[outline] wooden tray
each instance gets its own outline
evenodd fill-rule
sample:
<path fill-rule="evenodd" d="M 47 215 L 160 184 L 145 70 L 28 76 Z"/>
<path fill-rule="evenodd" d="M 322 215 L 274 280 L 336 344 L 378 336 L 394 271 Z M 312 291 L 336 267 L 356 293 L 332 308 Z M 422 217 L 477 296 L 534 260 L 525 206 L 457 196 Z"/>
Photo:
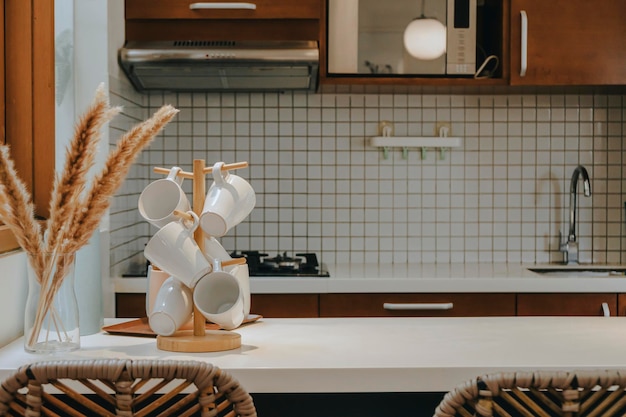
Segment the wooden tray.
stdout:
<path fill-rule="evenodd" d="M 119 335 L 141 337 L 150 337 L 155 338 L 157 335 L 152 330 L 149 325 L 147 317 L 142 318 L 103 327 L 102 330 L 110 334 Z M 242 325 L 255 322 L 263 316 L 256 314 L 249 314 L 243 322 Z M 213 323 L 207 322 L 206 327 L 207 330 L 220 330 L 219 325 Z M 178 330 L 193 330 L 193 322 L 191 321 Z"/>

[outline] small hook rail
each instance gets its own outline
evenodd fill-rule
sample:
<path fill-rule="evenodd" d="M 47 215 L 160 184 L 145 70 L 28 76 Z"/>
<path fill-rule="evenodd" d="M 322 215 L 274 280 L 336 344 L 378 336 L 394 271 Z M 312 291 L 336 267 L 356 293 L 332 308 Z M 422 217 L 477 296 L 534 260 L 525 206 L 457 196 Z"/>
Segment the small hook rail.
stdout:
<path fill-rule="evenodd" d="M 449 128 L 443 125 L 439 130 L 439 136 L 425 137 L 405 137 L 393 136 L 393 123 L 386 121 L 382 121 L 379 125 L 379 136 L 372 137 L 369 145 L 383 148 L 383 158 L 388 160 L 390 147 L 398 147 L 402 148 L 402 155 L 403 159 L 408 159 L 408 148 L 412 147 L 421 149 L 421 159 L 426 159 L 428 149 L 433 149 L 438 150 L 440 160 L 445 159 L 445 153 L 449 148 L 460 147 L 462 144 L 462 139 L 458 137 L 449 137 Z"/>

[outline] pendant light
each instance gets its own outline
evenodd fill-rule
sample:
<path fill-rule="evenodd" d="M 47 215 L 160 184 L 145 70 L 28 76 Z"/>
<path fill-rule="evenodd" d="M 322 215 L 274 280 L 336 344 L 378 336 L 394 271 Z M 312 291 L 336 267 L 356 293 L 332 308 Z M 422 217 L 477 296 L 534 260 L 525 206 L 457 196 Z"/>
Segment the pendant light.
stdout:
<path fill-rule="evenodd" d="M 424 6 L 425 0 L 422 0 L 422 11 L 421 16 L 411 21 L 404 31 L 404 45 L 408 53 L 415 58 L 423 60 L 433 60 L 438 58 L 446 52 L 446 27 L 439 20 L 432 18 L 427 18 L 424 14 Z"/>

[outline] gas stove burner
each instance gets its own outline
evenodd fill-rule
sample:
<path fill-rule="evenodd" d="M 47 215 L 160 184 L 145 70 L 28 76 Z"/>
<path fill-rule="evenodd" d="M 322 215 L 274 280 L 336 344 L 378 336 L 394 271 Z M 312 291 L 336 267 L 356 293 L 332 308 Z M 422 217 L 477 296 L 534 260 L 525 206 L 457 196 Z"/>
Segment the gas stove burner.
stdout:
<path fill-rule="evenodd" d="M 280 253 L 273 257 L 269 257 L 268 253 L 262 253 L 258 251 L 241 251 L 241 255 L 234 252 L 230 255 L 233 257 L 246 257 L 250 276 L 274 276 L 297 277 L 329 277 L 329 274 L 324 265 L 319 264 L 315 253 L 297 253 L 294 257 L 288 256 L 287 252 Z"/>

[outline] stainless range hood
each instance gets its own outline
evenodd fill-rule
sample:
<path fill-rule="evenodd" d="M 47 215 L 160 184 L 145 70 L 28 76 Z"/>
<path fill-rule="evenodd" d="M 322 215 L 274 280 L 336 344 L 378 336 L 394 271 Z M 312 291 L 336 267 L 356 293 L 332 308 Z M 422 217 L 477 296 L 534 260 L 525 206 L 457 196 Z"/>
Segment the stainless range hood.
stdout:
<path fill-rule="evenodd" d="M 318 82 L 319 52 L 317 42 L 313 41 L 129 41 L 119 52 L 118 58 L 120 65 L 136 89 L 141 92 L 153 90 L 170 91 L 274 91 L 301 90 L 316 91 Z"/>

